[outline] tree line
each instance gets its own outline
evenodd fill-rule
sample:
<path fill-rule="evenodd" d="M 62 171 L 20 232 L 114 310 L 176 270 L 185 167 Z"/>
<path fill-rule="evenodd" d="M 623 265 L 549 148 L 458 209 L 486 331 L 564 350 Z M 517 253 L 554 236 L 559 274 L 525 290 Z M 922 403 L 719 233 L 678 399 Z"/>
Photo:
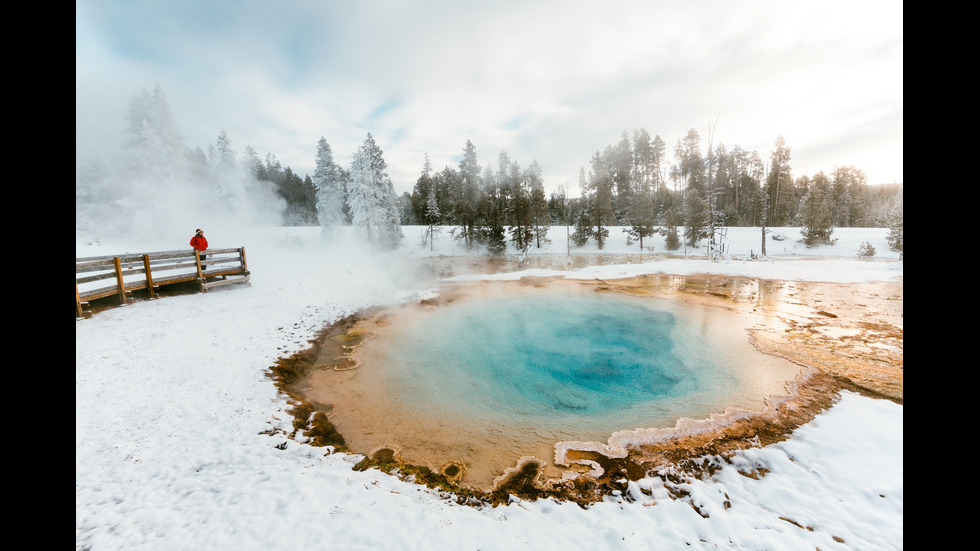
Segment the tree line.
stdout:
<path fill-rule="evenodd" d="M 642 249 L 645 239 L 655 234 L 666 236 L 667 247 L 674 250 L 684 244 L 695 247 L 720 226 L 801 226 L 806 244 L 832 243 L 833 227 L 889 227 L 901 234 L 901 185 L 868 186 L 864 172 L 852 166 L 837 167 L 830 175 L 824 172 L 792 178 L 791 149 L 780 135 L 766 160 L 755 151 L 711 143 L 703 150 L 699 133 L 693 128 L 669 152 L 663 139 L 641 128 L 594 153 L 587 168 L 579 169 L 579 195 L 573 198 L 562 186 L 546 196 L 542 171 L 535 161 L 524 169 L 504 151 L 481 170 L 473 143 L 467 140 L 460 163 L 434 172 L 428 156 L 411 194 L 404 194 L 403 223 L 428 226 L 431 234 L 437 226 L 448 226 L 469 245 L 480 242 L 492 252 L 503 250 L 508 238 L 519 251 L 547 240 L 548 225 L 573 226 L 572 240 L 579 247 L 592 240 L 603 249 L 611 226 L 625 226 L 628 242 L 637 241 Z"/>
<path fill-rule="evenodd" d="M 627 240 L 648 248 L 644 240 L 655 234 L 665 235 L 668 249 L 697 245 L 721 226 L 800 226 L 808 244 L 833 242 L 833 227 L 887 227 L 901 251 L 901 185 L 868 186 L 864 172 L 852 166 L 840 166 L 829 172 L 793 177 L 790 148 L 780 135 L 766 158 L 753 151 L 715 141 L 710 128 L 706 146 L 693 128 L 670 149 L 661 137 L 642 128 L 622 134 L 619 141 L 596 151 L 580 170 L 577 197 L 562 186 L 546 194 L 544 175 L 536 160 L 524 167 L 503 150 L 485 166 L 479 162 L 475 145 L 467 139 L 459 163 L 436 171 L 427 155 L 411 192 L 396 196 L 381 149 L 369 132 L 348 166 L 338 164 L 325 137 L 316 144 L 314 175 L 300 176 L 269 152 L 263 161 L 250 145 L 239 160 L 224 130 L 207 150 L 183 146 L 163 91 L 158 86 L 152 94 L 145 90 L 133 97 L 128 114 L 130 139 L 122 163 L 128 187 L 110 185 L 105 167 L 81 163 L 76 171 L 76 226 L 101 216 L 99 207 L 127 201 L 141 189 L 139 182 L 158 187 L 161 182 L 185 182 L 233 216 L 245 216 L 247 204 L 276 202 L 281 225 L 320 225 L 326 232 L 339 225 L 357 225 L 369 240 L 385 248 L 396 247 L 401 237 L 400 225 L 425 225 L 428 236 L 446 230 L 469 247 L 483 246 L 491 253 L 503 252 L 510 241 L 519 251 L 547 243 L 550 225 L 575 227 L 570 237 L 579 247 L 592 240 L 603 249 L 612 226 L 624 226 Z"/>

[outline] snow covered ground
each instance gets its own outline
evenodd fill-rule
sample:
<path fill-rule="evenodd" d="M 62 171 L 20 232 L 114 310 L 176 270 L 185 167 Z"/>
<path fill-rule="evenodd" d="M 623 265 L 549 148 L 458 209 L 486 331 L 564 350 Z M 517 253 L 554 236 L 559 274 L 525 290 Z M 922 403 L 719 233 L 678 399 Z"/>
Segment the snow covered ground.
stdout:
<path fill-rule="evenodd" d="M 341 316 L 378 302 L 410 300 L 431 289 L 434 283 L 413 275 L 412 257 L 439 256 L 465 260 L 466 251 L 446 233 L 439 235 L 432 251 L 420 244 L 421 227 L 408 227 L 402 251 L 373 255 L 353 243 L 324 246 L 316 228 L 205 229 L 212 248 L 245 246 L 253 285 L 220 287 L 208 293 L 166 298 L 108 310 L 76 323 L 76 550 L 329 549 L 509 550 L 514 549 L 753 549 L 890 550 L 903 548 L 903 406 L 846 392 L 839 403 L 777 445 L 742 452 L 708 481 L 691 480 L 684 486 L 688 499 L 672 500 L 658 476 L 630 484 L 633 501 L 611 498 L 590 508 L 547 500 L 481 508 L 456 505 L 425 488 L 373 470 L 357 473 L 350 468 L 361 456 L 334 454 L 285 438 L 292 425 L 285 401 L 266 374 L 277 358 L 303 349 L 318 329 Z M 629 262 L 562 271 L 568 277 L 611 278 L 642 273 L 729 273 L 776 279 L 848 282 L 889 280 L 903 277 L 902 260 L 886 246 L 884 229 L 836 229 L 837 245 L 808 249 L 798 242 L 797 228 L 775 228 L 787 239 L 768 242 L 766 261 L 743 260 L 760 249 L 760 230 L 730 229 L 732 260 L 714 263 L 705 260 L 703 250 L 665 259 L 662 238 L 653 239 L 654 253 Z M 76 236 L 76 257 L 185 248 L 187 239 L 132 240 Z M 638 245 L 627 246 L 621 230 L 613 228 L 605 255 L 639 253 Z M 553 228 L 546 250 L 530 252 L 566 253 L 564 228 Z M 857 250 L 865 240 L 878 251 L 872 259 L 858 259 Z M 756 480 L 738 472 L 766 468 L 769 474 Z M 593 245 L 572 252 L 596 252 Z"/>

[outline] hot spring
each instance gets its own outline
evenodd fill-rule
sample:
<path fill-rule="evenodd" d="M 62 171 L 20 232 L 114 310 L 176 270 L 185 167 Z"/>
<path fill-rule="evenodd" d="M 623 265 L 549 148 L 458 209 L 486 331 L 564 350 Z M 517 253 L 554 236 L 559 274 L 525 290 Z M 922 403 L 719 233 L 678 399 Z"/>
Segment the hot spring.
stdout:
<path fill-rule="evenodd" d="M 801 368 L 788 361 L 761 353 L 751 344 L 747 330 L 753 321 L 745 312 L 699 303 L 597 291 L 589 285 L 556 281 L 544 286 L 486 282 L 458 288 L 463 296 L 439 305 L 408 305 L 362 320 L 346 336 L 353 339 L 342 354 L 326 346 L 315 371 L 307 396 L 332 407 L 330 418 L 353 451 L 366 454 L 383 447 L 397 450 L 403 461 L 438 469 L 451 462 L 466 468 L 460 485 L 484 489 L 523 457 L 532 456 L 545 462 L 545 475 L 557 478 L 563 469 L 554 463 L 556 444 L 563 442 L 605 442 L 617 431 L 673 427 L 680 418 L 705 419 L 731 408 L 762 411 L 769 396 L 781 395 Z"/>

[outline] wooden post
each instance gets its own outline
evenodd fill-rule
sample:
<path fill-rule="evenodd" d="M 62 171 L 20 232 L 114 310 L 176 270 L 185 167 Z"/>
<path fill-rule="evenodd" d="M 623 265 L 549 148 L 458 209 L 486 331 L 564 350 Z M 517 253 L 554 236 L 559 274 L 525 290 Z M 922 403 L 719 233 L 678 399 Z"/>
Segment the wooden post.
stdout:
<path fill-rule="evenodd" d="M 200 252 L 195 249 L 194 252 L 196 263 L 197 274 L 200 286 L 202 293 L 207 291 L 201 265 Z"/>
<path fill-rule="evenodd" d="M 208 251 L 193 251 L 196 271 L 187 273 L 187 251 L 166 251 L 162 253 L 136 253 L 117 256 L 106 255 L 89 259 L 77 259 L 76 274 L 76 312 L 79 317 L 89 317 L 93 313 L 85 309 L 91 302 L 119 294 L 119 305 L 126 305 L 134 302 L 127 294 L 146 286 L 150 298 L 160 298 L 155 289 L 165 285 L 198 281 L 201 292 L 207 292 L 209 288 L 226 284 L 241 283 L 250 286 L 248 266 L 244 247 L 224 249 L 215 249 L 215 253 Z M 140 272 L 138 263 L 141 256 L 145 281 L 125 281 L 124 274 L 134 277 Z M 206 254 L 219 254 L 210 259 L 211 264 L 224 267 L 206 274 L 205 269 L 208 259 L 204 258 Z M 227 265 L 234 260 L 220 255 L 232 254 L 237 250 L 241 267 Z M 180 272 L 174 275 L 168 275 L 170 269 Z M 90 289 L 86 284 L 100 282 Z M 89 276 L 84 272 L 99 272 Z M 153 269 L 163 273 L 153 274 Z"/>
<path fill-rule="evenodd" d="M 250 276 L 248 275 L 248 271 L 246 259 L 245 255 L 244 246 L 239 248 L 239 250 L 242 270 L 244 273 L 245 286 L 250 287 Z"/>
<path fill-rule="evenodd" d="M 127 304 L 126 292 L 121 267 L 120 257 L 117 256 L 113 258 L 114 267 L 117 281 L 118 291 L 120 298 L 120 304 L 123 305 Z"/>
<path fill-rule="evenodd" d="M 149 295 L 151 299 L 155 298 L 155 295 L 153 287 L 153 283 L 149 259 L 149 255 L 147 254 L 142 255 L 145 272 L 146 285 Z"/>
<path fill-rule="evenodd" d="M 84 313 L 81 304 L 80 296 L 79 295 L 77 282 L 76 285 L 76 313 L 77 317 L 84 317 Z"/>

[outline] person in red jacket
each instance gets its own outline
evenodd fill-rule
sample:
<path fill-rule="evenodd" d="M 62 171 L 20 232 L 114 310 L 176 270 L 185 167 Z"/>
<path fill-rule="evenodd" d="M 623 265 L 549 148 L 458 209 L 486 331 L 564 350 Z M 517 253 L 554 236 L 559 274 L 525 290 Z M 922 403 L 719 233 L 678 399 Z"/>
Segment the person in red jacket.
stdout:
<path fill-rule="evenodd" d="M 196 229 L 195 235 L 190 239 L 190 244 L 194 250 L 199 251 L 202 265 L 206 257 L 204 253 L 208 247 L 208 243 L 203 233 L 203 229 Z M 202 266 L 202 270 L 206 270 L 206 266 Z"/>

